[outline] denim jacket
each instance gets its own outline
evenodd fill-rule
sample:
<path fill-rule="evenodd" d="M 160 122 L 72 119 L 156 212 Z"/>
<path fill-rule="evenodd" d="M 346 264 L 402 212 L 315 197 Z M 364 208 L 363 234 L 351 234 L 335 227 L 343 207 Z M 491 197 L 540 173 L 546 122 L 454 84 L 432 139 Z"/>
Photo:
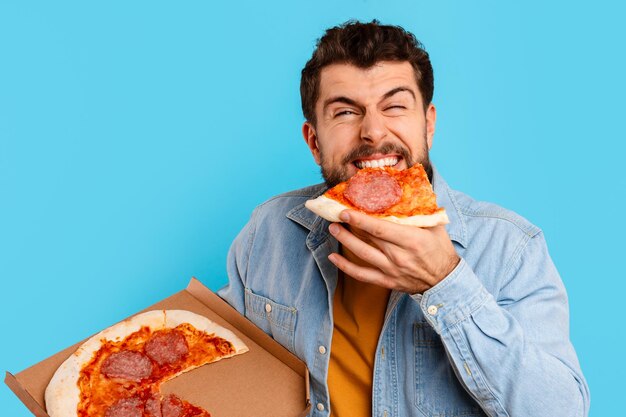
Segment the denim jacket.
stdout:
<path fill-rule="evenodd" d="M 390 296 L 377 348 L 373 374 L 372 415 L 381 417 L 404 416 L 530 416 L 571 417 L 588 415 L 589 392 L 569 336 L 568 304 L 565 289 L 548 253 L 542 232 L 523 218 L 495 205 L 477 201 L 449 187 L 435 170 L 433 184 L 439 206 L 445 207 L 450 220 L 447 230 L 461 261 L 445 279 L 422 295 L 414 295 L 393 291 Z M 232 245 L 228 258 L 229 283 L 218 294 L 268 334 L 304 361 L 310 369 L 312 416 L 329 416 L 330 408 L 327 380 L 333 323 L 332 301 L 337 281 L 337 269 L 326 257 L 338 249 L 338 243 L 328 232 L 329 223 L 304 207 L 304 202 L 325 192 L 325 185 L 317 185 L 274 197 L 257 208 Z"/>

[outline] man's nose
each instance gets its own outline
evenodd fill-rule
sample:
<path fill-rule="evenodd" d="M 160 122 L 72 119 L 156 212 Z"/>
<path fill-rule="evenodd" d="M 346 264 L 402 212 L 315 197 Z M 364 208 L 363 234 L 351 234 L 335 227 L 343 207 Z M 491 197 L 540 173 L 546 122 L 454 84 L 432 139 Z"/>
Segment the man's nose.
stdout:
<path fill-rule="evenodd" d="M 361 130 L 361 139 L 370 142 L 378 142 L 385 138 L 387 134 L 387 130 L 386 126 L 384 122 L 384 117 L 375 111 L 366 111 L 362 119 Z"/>

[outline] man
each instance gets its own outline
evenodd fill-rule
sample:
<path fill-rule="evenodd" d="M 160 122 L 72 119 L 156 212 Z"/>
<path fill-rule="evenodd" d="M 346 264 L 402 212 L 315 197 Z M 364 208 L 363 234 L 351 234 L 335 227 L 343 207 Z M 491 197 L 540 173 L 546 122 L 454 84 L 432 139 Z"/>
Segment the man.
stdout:
<path fill-rule="evenodd" d="M 399 28 L 373 23 L 352 22 L 327 30 L 302 72 L 301 93 L 304 116 L 303 136 L 327 183 L 277 196 L 258 207 L 231 247 L 228 260 L 229 284 L 219 294 L 258 326 L 306 362 L 311 374 L 312 416 L 485 416 L 587 416 L 589 393 L 568 334 L 568 308 L 565 290 L 548 254 L 541 231 L 516 214 L 450 189 L 428 160 L 437 116 L 432 102 L 433 76 L 429 57 L 415 37 Z M 329 223 L 306 209 L 303 204 L 366 166 L 393 166 L 402 170 L 418 162 L 424 165 L 433 184 L 439 205 L 445 207 L 451 223 L 429 229 L 398 225 L 351 210 L 342 212 L 343 223 Z"/>

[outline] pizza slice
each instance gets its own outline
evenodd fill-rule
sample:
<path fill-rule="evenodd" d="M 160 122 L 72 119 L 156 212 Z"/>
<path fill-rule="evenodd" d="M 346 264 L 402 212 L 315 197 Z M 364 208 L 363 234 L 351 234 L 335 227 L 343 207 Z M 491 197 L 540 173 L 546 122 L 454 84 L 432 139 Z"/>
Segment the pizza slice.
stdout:
<path fill-rule="evenodd" d="M 328 190 L 322 195 L 305 203 L 307 208 L 327 220 L 333 222 L 340 222 L 339 215 L 344 209 L 353 209 L 396 223 L 424 227 L 430 227 L 449 223 L 445 209 L 437 206 L 436 198 L 424 168 L 421 164 L 416 164 L 404 171 L 389 167 L 375 168 L 364 168 L 360 170 L 347 181 L 343 182 Z"/>
<path fill-rule="evenodd" d="M 139 314 L 106 329 L 87 340 L 57 369 L 46 389 L 45 398 L 47 411 L 50 417 L 146 417 L 210 417 L 208 412 L 173 395 L 163 397 L 160 392 L 161 384 L 183 373 L 203 365 L 246 352 L 248 348 L 235 334 L 205 317 L 185 310 L 155 310 Z"/>

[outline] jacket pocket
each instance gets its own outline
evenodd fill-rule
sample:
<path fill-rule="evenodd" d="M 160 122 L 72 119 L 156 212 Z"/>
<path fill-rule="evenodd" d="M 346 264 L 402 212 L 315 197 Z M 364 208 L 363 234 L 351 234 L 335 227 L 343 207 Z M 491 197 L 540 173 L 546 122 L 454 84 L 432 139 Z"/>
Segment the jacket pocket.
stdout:
<path fill-rule="evenodd" d="M 459 381 L 446 354 L 441 338 L 427 322 L 416 322 L 414 326 L 415 368 L 415 405 L 424 415 L 434 417 L 446 417 L 461 416 L 466 417 L 485 416 L 484 412 L 465 390 Z"/>
<path fill-rule="evenodd" d="M 250 289 L 245 288 L 245 316 L 278 342 L 292 352 L 294 352 L 295 338 L 295 327 L 297 315 L 297 310 L 293 307 L 286 306 L 278 303 L 270 299 L 253 293 Z"/>

